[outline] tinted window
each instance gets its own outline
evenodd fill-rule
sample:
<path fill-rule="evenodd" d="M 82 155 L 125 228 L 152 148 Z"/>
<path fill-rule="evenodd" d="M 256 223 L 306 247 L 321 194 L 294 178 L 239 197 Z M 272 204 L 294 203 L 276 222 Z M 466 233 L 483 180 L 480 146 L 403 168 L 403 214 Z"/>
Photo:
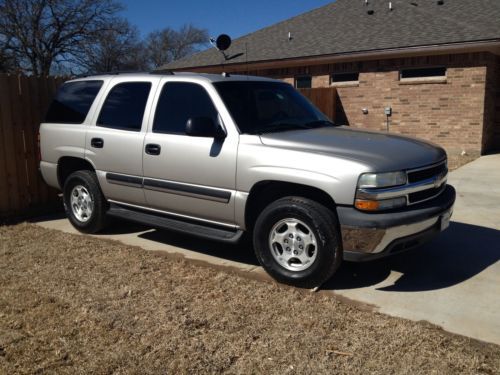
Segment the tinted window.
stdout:
<path fill-rule="evenodd" d="M 108 95 L 103 106 L 96 125 L 100 126 L 135 131 L 140 131 L 142 124 L 146 105 L 151 87 L 151 83 L 147 82 L 128 82 L 115 85 Z"/>
<path fill-rule="evenodd" d="M 415 78 L 438 77 L 446 77 L 446 67 L 435 67 L 433 68 L 421 68 L 405 69 L 401 71 L 401 79 L 410 78 Z"/>
<path fill-rule="evenodd" d="M 325 126 L 332 126 L 331 122 L 303 96 L 289 84 L 274 82 L 242 81 L 234 81 L 232 82 L 218 82 L 214 84 L 236 123 L 242 133 L 251 134 L 280 131 L 307 129 Z"/>
<path fill-rule="evenodd" d="M 102 86 L 103 81 L 80 81 L 78 82 L 69 82 L 64 84 L 58 91 L 53 101 L 50 106 L 45 119 L 45 122 L 50 123 L 64 123 L 79 124 L 83 123 L 93 102 Z"/>
<path fill-rule="evenodd" d="M 295 81 L 295 87 L 299 89 L 302 88 L 311 88 L 312 86 L 312 77 L 310 76 L 304 76 L 300 77 L 297 77 Z"/>
<path fill-rule="evenodd" d="M 216 124 L 218 120 L 218 113 L 211 99 L 205 89 L 198 84 L 182 82 L 170 82 L 165 84 L 160 95 L 155 117 L 153 128 L 153 132 L 160 133 L 185 134 L 185 129 L 186 123 L 189 118 L 200 117 L 210 117 Z"/>
<path fill-rule="evenodd" d="M 332 83 L 341 82 L 354 82 L 359 80 L 359 73 L 335 73 L 331 75 L 332 79 Z"/>

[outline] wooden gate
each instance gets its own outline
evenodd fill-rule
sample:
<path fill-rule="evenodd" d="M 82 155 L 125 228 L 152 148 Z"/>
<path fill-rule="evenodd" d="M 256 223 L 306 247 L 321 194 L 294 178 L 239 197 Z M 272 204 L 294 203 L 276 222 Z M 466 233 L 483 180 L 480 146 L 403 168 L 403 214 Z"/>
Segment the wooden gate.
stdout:
<path fill-rule="evenodd" d="M 335 87 L 329 87 L 327 88 L 320 88 L 300 89 L 299 91 L 306 97 L 332 121 L 335 121 L 336 117 L 337 92 Z"/>
<path fill-rule="evenodd" d="M 46 185 L 43 181 L 38 169 L 38 150 L 37 141 L 39 125 L 59 85 L 64 82 L 64 78 L 46 77 L 37 77 L 17 75 L 0 74 L 0 218 L 5 218 L 11 216 L 22 216 L 39 212 L 55 204 L 57 200 L 57 192 Z"/>

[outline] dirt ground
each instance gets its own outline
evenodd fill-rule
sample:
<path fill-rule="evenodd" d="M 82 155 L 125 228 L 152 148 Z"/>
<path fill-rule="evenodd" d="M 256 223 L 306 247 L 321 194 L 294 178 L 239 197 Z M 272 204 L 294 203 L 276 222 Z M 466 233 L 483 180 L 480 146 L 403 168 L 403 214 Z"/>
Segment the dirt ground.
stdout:
<path fill-rule="evenodd" d="M 309 373 L 355 373 L 500 374 L 500 347 L 447 333 L 427 323 L 407 321 L 364 310 L 337 300 L 330 296 L 280 286 L 274 283 L 251 280 L 229 273 L 110 241 L 52 231 L 28 224 L 0 227 L 0 374 L 31 373 L 103 374 L 140 373 L 262 373 L 266 374 Z"/>

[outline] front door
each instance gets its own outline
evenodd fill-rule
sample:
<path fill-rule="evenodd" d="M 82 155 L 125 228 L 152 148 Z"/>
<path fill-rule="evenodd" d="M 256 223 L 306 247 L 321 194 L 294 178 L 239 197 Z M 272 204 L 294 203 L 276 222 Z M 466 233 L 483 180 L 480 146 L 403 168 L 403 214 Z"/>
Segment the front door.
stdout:
<path fill-rule="evenodd" d="M 185 126 L 188 119 L 198 117 L 208 117 L 222 125 L 223 116 L 228 116 L 227 111 L 221 117 L 220 110 L 223 106 L 212 85 L 203 86 L 193 82 L 167 81 L 163 82 L 154 115 L 145 138 L 145 144 L 143 157 L 144 179 L 144 190 L 149 207 L 174 214 L 226 224 L 234 224 L 234 209 L 236 162 L 239 135 L 235 129 L 227 128 L 227 137 L 221 140 L 207 137 L 193 137 L 185 134 Z"/>
<path fill-rule="evenodd" d="M 147 123 L 145 119 L 145 113 L 151 106 L 154 81 L 140 80 L 133 80 L 121 78 L 116 78 L 111 83 L 100 112 L 96 114 L 93 125 L 89 127 L 86 137 L 86 148 L 85 157 L 95 166 L 100 185 L 106 198 L 119 202 L 144 206 L 146 202 L 142 186 L 142 156 Z"/>

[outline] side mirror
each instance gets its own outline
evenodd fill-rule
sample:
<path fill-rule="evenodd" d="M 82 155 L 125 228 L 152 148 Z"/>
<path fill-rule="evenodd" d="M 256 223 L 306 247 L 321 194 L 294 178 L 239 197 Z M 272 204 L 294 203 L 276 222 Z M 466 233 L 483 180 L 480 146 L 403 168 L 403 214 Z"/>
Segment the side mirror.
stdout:
<path fill-rule="evenodd" d="M 226 137 L 224 130 L 209 117 L 195 117 L 193 118 L 189 118 L 186 123 L 186 127 L 185 131 L 187 135 L 195 137 L 202 137 L 217 138 L 217 139 Z"/>

